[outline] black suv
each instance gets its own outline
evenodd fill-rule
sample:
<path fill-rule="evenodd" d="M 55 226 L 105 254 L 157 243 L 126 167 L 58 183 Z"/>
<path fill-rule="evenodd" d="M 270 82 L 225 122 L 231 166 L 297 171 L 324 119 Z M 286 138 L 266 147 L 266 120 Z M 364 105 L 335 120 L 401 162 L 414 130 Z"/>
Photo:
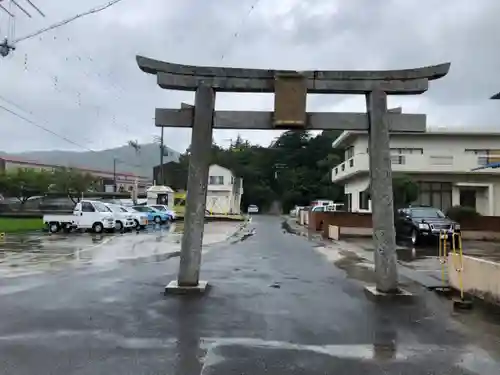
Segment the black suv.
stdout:
<path fill-rule="evenodd" d="M 413 245 L 416 245 L 426 239 L 437 239 L 440 232 L 445 231 L 449 234 L 456 232 L 460 232 L 460 225 L 444 215 L 439 209 L 427 206 L 413 206 L 408 208 L 398 209 L 395 220 L 396 236 L 399 238 L 410 238 Z"/>

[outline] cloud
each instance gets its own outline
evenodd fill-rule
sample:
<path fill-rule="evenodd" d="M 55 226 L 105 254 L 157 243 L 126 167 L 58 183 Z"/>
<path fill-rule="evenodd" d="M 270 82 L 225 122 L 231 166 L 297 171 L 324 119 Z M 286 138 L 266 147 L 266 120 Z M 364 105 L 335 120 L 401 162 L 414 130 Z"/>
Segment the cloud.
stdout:
<path fill-rule="evenodd" d="M 497 47 L 500 43 L 500 30 L 496 17 L 500 11 L 500 2 L 493 0 L 470 1 L 466 0 L 409 0 L 405 1 L 387 0 L 259 0 L 182 0 L 126 0 L 100 13 L 80 19 L 67 25 L 20 43 L 13 55 L 0 60 L 2 77 L 0 90 L 1 104 L 82 145 L 78 147 L 0 110 L 0 150 L 11 152 L 38 149 L 99 149 L 124 145 L 130 138 L 149 143 L 159 132 L 153 123 L 154 107 L 178 107 L 181 101 L 193 102 L 193 93 L 160 90 L 153 77 L 143 73 L 136 67 L 135 54 L 186 64 L 288 69 L 386 69 L 409 68 L 451 61 L 452 65 L 449 76 L 431 83 L 429 93 L 413 97 L 390 97 L 390 106 L 402 105 L 405 112 L 427 112 L 429 126 L 443 125 L 452 128 L 496 128 L 500 110 L 500 104 L 487 98 L 500 89 L 500 54 Z M 47 0 L 38 4 L 48 16 L 28 18 L 17 12 L 15 37 L 19 37 L 100 4 L 104 0 L 71 1 Z M 365 110 L 363 97 L 315 95 L 308 98 L 308 109 L 326 111 L 361 111 Z M 240 94 L 218 94 L 216 108 L 221 109 L 273 109 L 272 95 Z M 189 145 L 188 130 L 165 129 L 165 140 L 170 147 L 182 151 Z M 279 132 L 241 131 L 241 136 L 266 146 Z M 236 136 L 237 132 L 215 130 L 215 140 L 223 145 Z M 1 33 L 7 33 L 6 17 L 4 13 L 0 19 Z"/>

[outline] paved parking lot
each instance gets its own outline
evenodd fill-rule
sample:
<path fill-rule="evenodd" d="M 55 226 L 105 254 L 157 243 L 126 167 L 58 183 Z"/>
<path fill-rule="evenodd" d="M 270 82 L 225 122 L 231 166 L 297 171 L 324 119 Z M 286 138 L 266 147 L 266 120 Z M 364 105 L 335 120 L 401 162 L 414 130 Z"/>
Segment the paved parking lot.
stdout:
<path fill-rule="evenodd" d="M 124 262 L 133 262 L 138 259 L 164 260 L 180 251 L 180 243 L 182 235 L 183 222 L 160 226 L 151 227 L 146 231 L 109 234 L 75 233 L 64 234 L 60 233 L 56 234 L 40 233 L 20 235 L 8 235 L 0 241 L 0 277 L 10 277 L 52 271 L 67 267 L 94 266 L 112 266 Z M 242 222 L 215 222 L 206 224 L 204 240 L 204 244 L 208 245 L 226 240 L 230 236 L 237 230 Z"/>

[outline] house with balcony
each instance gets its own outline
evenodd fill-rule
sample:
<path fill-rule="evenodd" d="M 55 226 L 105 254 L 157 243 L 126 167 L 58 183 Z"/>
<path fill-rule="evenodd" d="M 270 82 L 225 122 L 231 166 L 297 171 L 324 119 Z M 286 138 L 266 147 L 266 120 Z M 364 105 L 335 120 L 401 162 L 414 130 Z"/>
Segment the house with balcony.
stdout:
<path fill-rule="evenodd" d="M 402 174 L 410 176 L 419 186 L 419 196 L 415 204 L 424 204 L 445 210 L 452 206 L 458 205 L 472 207 L 482 215 L 500 216 L 500 169 L 487 168 L 481 169 L 476 168 L 492 163 L 500 162 L 500 133 L 488 132 L 465 132 L 432 131 L 424 133 L 390 133 L 390 150 L 393 175 Z M 332 183 L 343 185 L 348 210 L 355 212 L 371 212 L 371 202 L 369 198 L 369 153 L 367 132 L 345 131 L 334 141 L 332 146 L 344 150 L 344 161 L 332 169 Z"/>
<path fill-rule="evenodd" d="M 235 176 L 232 171 L 219 165 L 214 164 L 209 166 L 209 175 L 207 191 L 206 206 L 206 210 L 213 214 L 239 214 L 242 195 L 243 193 L 243 179 Z"/>

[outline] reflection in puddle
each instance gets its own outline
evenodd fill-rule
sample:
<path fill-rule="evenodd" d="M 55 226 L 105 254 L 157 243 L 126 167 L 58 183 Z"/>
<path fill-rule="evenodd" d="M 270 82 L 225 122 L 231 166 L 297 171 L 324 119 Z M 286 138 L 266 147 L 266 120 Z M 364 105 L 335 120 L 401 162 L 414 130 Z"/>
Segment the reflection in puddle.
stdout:
<path fill-rule="evenodd" d="M 375 325 L 374 329 L 373 346 L 373 358 L 380 360 L 390 360 L 396 358 L 397 350 L 397 332 L 393 323 L 389 312 L 384 310 L 381 306 L 376 305 L 375 308 L 374 321 Z"/>
<path fill-rule="evenodd" d="M 183 225 L 172 224 L 164 226 L 152 226 L 146 231 L 126 233 L 104 234 L 79 233 L 61 234 L 42 234 L 12 235 L 6 236 L 0 244 L 0 277 L 15 276 L 61 269 L 68 266 L 97 265 L 126 262 L 130 262 L 134 259 L 140 261 L 162 261 L 169 258 L 176 249 L 168 244 L 175 244 L 178 248 L 181 236 Z"/>

